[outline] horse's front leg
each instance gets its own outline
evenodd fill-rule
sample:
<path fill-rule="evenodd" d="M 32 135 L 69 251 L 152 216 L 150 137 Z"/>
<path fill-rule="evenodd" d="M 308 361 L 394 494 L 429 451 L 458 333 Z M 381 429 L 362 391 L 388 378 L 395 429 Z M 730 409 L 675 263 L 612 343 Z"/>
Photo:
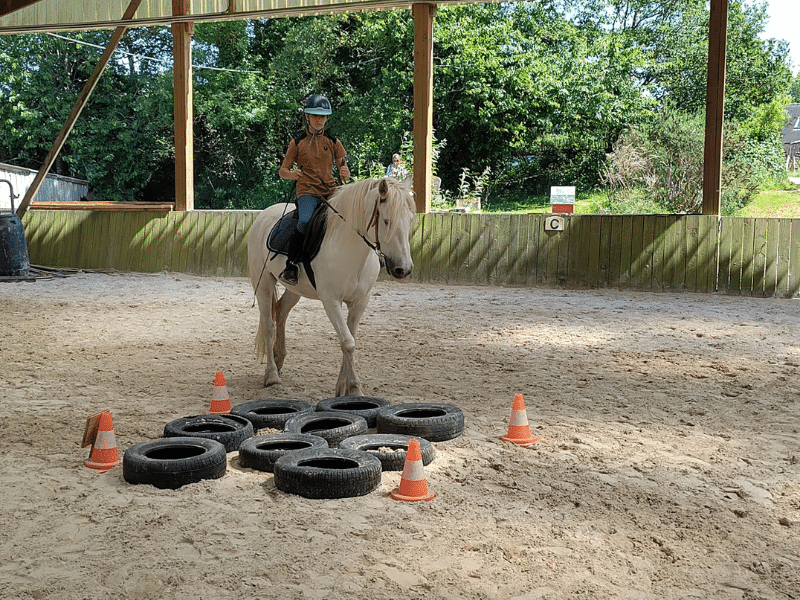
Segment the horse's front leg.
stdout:
<path fill-rule="evenodd" d="M 355 338 L 351 331 L 351 311 L 346 321 L 341 302 L 336 300 L 323 300 L 323 306 L 338 336 L 342 353 L 342 363 L 336 387 L 336 396 L 358 396 L 362 395 L 360 383 L 356 374 L 354 357 L 355 345 Z"/>
<path fill-rule="evenodd" d="M 357 337 L 357 333 L 360 322 L 370 300 L 370 294 L 368 291 L 359 301 L 348 303 L 348 312 L 347 321 L 348 329 L 355 341 Z"/>

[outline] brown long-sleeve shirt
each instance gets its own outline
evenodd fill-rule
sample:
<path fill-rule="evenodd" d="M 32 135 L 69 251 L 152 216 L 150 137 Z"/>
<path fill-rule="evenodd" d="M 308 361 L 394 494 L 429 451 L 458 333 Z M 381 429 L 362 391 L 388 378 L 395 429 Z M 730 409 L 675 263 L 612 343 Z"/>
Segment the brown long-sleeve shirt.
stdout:
<path fill-rule="evenodd" d="M 340 165 L 346 156 L 346 152 L 340 140 L 334 138 L 327 133 L 311 135 L 307 133 L 299 142 L 293 139 L 289 145 L 281 168 L 290 170 L 295 163 L 301 170 L 303 174 L 297 181 L 297 197 L 304 195 L 317 195 L 328 197 L 336 187 L 331 168 L 336 164 Z"/>

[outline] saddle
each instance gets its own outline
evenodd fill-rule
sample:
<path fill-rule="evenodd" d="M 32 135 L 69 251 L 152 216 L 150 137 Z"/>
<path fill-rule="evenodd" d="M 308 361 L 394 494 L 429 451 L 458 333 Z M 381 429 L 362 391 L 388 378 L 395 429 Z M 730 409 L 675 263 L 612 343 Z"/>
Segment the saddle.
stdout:
<path fill-rule="evenodd" d="M 326 229 L 328 206 L 325 202 L 320 202 L 310 219 L 304 240 L 302 252 L 299 258 L 314 289 L 316 289 L 315 278 L 311 263 L 319 251 Z M 273 254 L 269 260 L 274 260 L 279 255 L 288 256 L 289 247 L 292 236 L 296 231 L 296 227 L 299 216 L 296 208 L 283 216 L 276 222 L 267 238 L 266 246 Z"/>

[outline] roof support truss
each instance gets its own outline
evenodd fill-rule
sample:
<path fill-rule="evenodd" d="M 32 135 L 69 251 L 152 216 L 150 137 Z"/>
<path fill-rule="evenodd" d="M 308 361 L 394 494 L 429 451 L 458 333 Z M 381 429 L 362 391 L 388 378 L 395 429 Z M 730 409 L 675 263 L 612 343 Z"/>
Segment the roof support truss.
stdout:
<path fill-rule="evenodd" d="M 111 39 L 93 72 L 86 83 L 60 131 L 53 143 L 42 165 L 16 211 L 20 219 L 27 210 L 33 198 L 36 194 L 53 164 L 96 85 L 127 27 L 121 26 L 114 30 Z M 124 14 L 122 19 L 129 19 L 133 17 L 142 0 L 132 0 Z"/>
<path fill-rule="evenodd" d="M 50 169 L 126 29 L 133 26 L 171 23 L 174 39 L 176 209 L 193 210 L 193 175 L 192 98 L 190 42 L 194 22 L 206 20 L 235 20 L 268 16 L 274 17 L 309 13 L 309 8 L 288 8 L 254 13 L 236 12 L 237 0 L 229 0 L 228 11 L 212 15 L 191 15 L 191 0 L 172 0 L 172 16 L 155 19 L 133 19 L 141 0 L 132 0 L 121 19 L 107 24 L 96 22 L 94 27 L 116 26 L 110 42 L 69 115 L 37 175 L 17 210 L 20 216 L 25 212 Z M 418 212 L 429 212 L 431 200 L 433 75 L 433 19 L 437 5 L 432 3 L 413 3 L 414 29 L 414 188 Z M 728 5 L 729 0 L 711 0 L 707 83 L 703 197 L 703 215 L 720 214 L 722 148 L 722 130 L 724 103 Z M 409 5 L 401 0 L 366 0 L 356 5 L 321 5 L 314 8 L 315 13 L 394 8 Z M 34 4 L 42 0 L 0 0 L 0 17 Z M 24 27 L 19 31 L 12 27 L 3 28 L 2 33 L 71 29 L 69 25 Z M 455 0 L 441 0 L 446 3 L 459 3 Z"/>
<path fill-rule="evenodd" d="M 42 0 L 0 0 L 0 17 L 10 14 L 16 11 L 41 1 Z"/>

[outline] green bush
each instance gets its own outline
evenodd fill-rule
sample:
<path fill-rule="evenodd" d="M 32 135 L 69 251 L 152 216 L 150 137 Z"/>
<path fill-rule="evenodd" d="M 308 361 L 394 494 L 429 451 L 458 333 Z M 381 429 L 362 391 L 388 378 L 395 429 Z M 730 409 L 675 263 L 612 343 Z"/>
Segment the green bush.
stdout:
<path fill-rule="evenodd" d="M 604 177 L 609 189 L 609 212 L 656 212 L 695 213 L 702 203 L 703 159 L 703 126 L 701 117 L 668 110 L 663 112 L 660 118 L 640 129 L 630 129 L 620 137 L 608 159 Z"/>
<path fill-rule="evenodd" d="M 281 180 L 276 173 L 265 173 L 258 182 L 249 181 L 244 184 L 229 182 L 221 186 L 214 186 L 209 179 L 201 179 L 195 186 L 195 207 L 199 209 L 232 210 L 261 210 L 276 203 L 285 202 L 293 202 L 296 195 L 293 181 Z"/>
<path fill-rule="evenodd" d="M 630 129 L 621 136 L 608 156 L 603 178 L 609 189 L 609 196 L 605 209 L 612 213 L 680 213 L 695 214 L 701 212 L 702 203 L 705 122 L 703 113 L 690 115 L 673 109 L 665 109 L 658 119 L 638 129 Z M 752 200 L 760 189 L 786 177 L 783 161 L 783 151 L 777 133 L 779 129 L 771 115 L 759 113 L 746 123 L 724 123 L 723 148 L 721 214 L 733 215 Z"/>

